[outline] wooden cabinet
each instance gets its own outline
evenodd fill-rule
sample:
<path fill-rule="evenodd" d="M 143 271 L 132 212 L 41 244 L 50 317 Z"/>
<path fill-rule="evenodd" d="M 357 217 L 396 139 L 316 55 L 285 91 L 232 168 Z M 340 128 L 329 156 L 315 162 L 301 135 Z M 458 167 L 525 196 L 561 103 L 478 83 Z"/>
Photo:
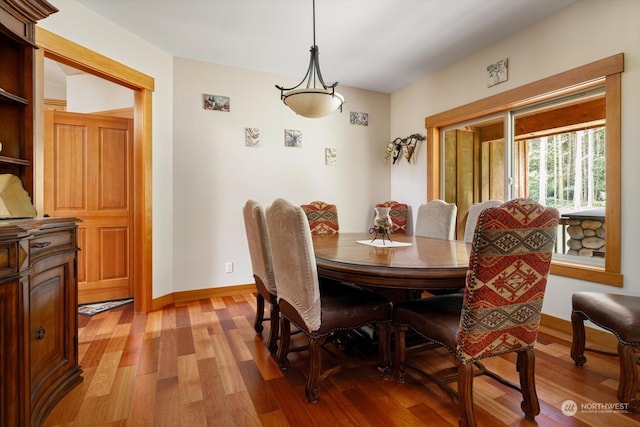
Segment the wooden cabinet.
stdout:
<path fill-rule="evenodd" d="M 33 182 L 34 108 L 34 50 L 35 22 L 58 10 L 45 0 L 0 0 L 0 145 L 0 174 L 10 173 L 20 177 L 28 193 L 33 199 Z"/>
<path fill-rule="evenodd" d="M 82 381 L 81 370 L 78 364 L 77 331 L 77 228 L 75 219 L 63 218 L 41 218 L 37 219 L 2 221 L 0 227 L 0 342 L 0 426 L 38 426 L 51 408 L 70 390 Z"/>
<path fill-rule="evenodd" d="M 67 222 L 63 219 L 55 219 L 62 222 L 46 223 L 33 231 L 29 240 L 29 264 L 31 271 L 28 277 L 29 345 L 28 349 L 30 358 L 29 370 L 31 401 L 31 425 L 39 425 L 41 420 L 57 401 L 82 380 L 80 368 L 78 364 L 77 309 L 77 227 L 75 222 Z"/>
<path fill-rule="evenodd" d="M 38 426 L 50 409 L 73 387 L 83 380 L 78 363 L 77 336 L 77 227 L 75 219 L 61 218 L 38 218 L 26 220 L 0 220 L 0 427 Z M 33 159 L 34 135 L 34 75 L 35 23 L 58 10 L 45 0 L 0 0 L 0 174 L 12 174 L 18 176 L 32 199 L 34 178 Z"/>

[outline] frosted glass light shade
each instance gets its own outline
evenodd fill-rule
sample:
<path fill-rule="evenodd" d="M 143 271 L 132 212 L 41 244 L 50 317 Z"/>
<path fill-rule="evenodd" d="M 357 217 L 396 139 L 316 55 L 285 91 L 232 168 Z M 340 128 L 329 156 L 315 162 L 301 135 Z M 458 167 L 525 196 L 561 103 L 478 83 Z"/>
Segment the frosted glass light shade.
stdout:
<path fill-rule="evenodd" d="M 309 118 L 320 118 L 332 113 L 342 106 L 345 98 L 340 94 L 331 90 L 320 89 L 316 88 L 291 89 L 283 94 L 283 102 L 292 110 L 297 114 Z"/>

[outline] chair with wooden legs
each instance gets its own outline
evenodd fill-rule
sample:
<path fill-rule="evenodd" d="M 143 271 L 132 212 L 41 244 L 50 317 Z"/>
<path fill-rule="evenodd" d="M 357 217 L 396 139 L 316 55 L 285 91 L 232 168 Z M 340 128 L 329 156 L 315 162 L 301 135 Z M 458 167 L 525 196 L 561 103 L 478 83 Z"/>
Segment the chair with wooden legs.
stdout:
<path fill-rule="evenodd" d="M 614 334 L 618 341 L 617 349 L 618 351 L 620 372 L 617 394 L 618 401 L 627 404 L 627 410 L 640 411 L 640 402 L 636 396 L 638 392 L 638 368 L 640 349 L 640 296 L 584 291 L 573 293 L 572 298 L 572 315 L 571 315 L 573 335 L 571 351 L 571 356 L 577 366 L 583 366 L 587 360 L 584 355 L 586 340 L 584 321 L 587 320 Z"/>
<path fill-rule="evenodd" d="M 455 229 L 457 210 L 457 205 L 441 200 L 432 200 L 421 205 L 418 210 L 415 227 L 415 236 L 452 240 L 455 238 Z"/>
<path fill-rule="evenodd" d="M 392 304 L 385 298 L 373 292 L 354 285 L 338 282 L 327 282 L 320 286 L 317 271 L 311 233 L 307 218 L 302 208 L 282 199 L 277 199 L 272 203 L 266 215 L 271 245 L 271 250 L 281 318 L 281 336 L 277 359 L 281 369 L 286 370 L 288 366 L 288 356 L 290 341 L 290 323 L 294 324 L 307 336 L 310 362 L 305 387 L 306 398 L 311 403 L 317 402 L 319 394 L 318 383 L 321 370 L 321 347 L 327 339 L 341 332 L 358 328 L 370 324 L 376 324 L 379 332 L 379 347 L 382 371 L 388 370 L 390 365 L 389 348 L 389 339 Z"/>
<path fill-rule="evenodd" d="M 488 200 L 480 203 L 473 204 L 469 210 L 467 215 L 467 219 L 465 224 L 464 241 L 470 243 L 472 242 L 474 233 L 476 226 L 477 220 L 481 211 L 487 208 L 498 206 L 504 202 L 500 200 Z"/>
<path fill-rule="evenodd" d="M 334 234 L 339 232 L 339 226 L 337 206 L 323 201 L 313 201 L 307 204 L 302 204 L 301 206 L 307 217 L 310 229 L 312 234 Z"/>
<path fill-rule="evenodd" d="M 277 351 L 277 341 L 279 333 L 279 309 L 277 299 L 277 294 L 270 251 L 270 245 L 264 208 L 255 200 L 248 200 L 243 209 L 243 214 L 253 273 L 257 291 L 257 304 L 254 328 L 257 334 L 261 336 L 263 329 L 263 321 L 270 320 L 270 327 L 268 345 L 269 351 L 274 355 Z M 264 319 L 265 300 L 270 303 L 270 314 L 268 319 Z"/>
<path fill-rule="evenodd" d="M 410 214 L 410 210 L 408 205 L 404 203 L 400 203 L 396 201 L 388 201 L 376 204 L 375 207 L 390 207 L 389 214 L 392 223 L 391 234 L 408 234 Z"/>
<path fill-rule="evenodd" d="M 458 400 L 461 426 L 476 426 L 476 420 L 473 399 L 473 376 L 484 373 L 522 392 L 523 399 L 521 406 L 527 419 L 534 419 L 540 410 L 534 379 L 534 345 L 537 339 L 542 306 L 554 245 L 559 216 L 557 209 L 547 208 L 529 199 L 516 199 L 481 212 L 476 226 L 465 284 L 464 294 L 448 294 L 394 304 L 396 374 L 399 382 L 405 382 L 405 367 L 411 367 L 431 378 Z M 443 346 L 453 355 L 458 374 L 443 378 L 437 374 L 428 374 L 406 361 L 405 333 L 410 328 L 431 343 Z M 520 386 L 510 383 L 484 367 L 479 361 L 484 358 L 502 355 L 516 351 Z M 457 394 L 446 384 L 457 379 Z"/>

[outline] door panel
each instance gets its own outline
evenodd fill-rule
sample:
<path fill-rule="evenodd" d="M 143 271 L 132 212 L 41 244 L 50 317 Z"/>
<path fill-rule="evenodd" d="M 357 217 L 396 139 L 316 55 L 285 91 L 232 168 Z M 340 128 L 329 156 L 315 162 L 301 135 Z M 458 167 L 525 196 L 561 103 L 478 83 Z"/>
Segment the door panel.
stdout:
<path fill-rule="evenodd" d="M 132 132 L 133 124 L 131 119 L 55 111 L 45 111 L 44 205 L 46 214 L 53 216 L 67 216 L 80 218 L 78 237 L 80 250 L 78 260 L 79 302 L 83 303 L 133 297 L 131 280 L 132 256 L 131 246 L 132 226 Z"/>
<path fill-rule="evenodd" d="M 123 227 L 100 228 L 100 241 L 102 252 L 111 262 L 107 264 L 101 264 L 100 278 L 105 279 L 126 279 L 128 276 L 128 227 Z"/>
<path fill-rule="evenodd" d="M 46 179 L 44 183 L 52 184 L 51 191 L 45 190 L 45 198 L 47 202 L 51 197 L 54 211 L 84 211 L 88 210 L 86 197 L 87 193 L 87 179 L 86 175 L 87 169 L 86 165 L 87 161 L 86 144 L 87 136 L 85 127 L 81 125 L 59 124 L 55 128 L 55 138 L 54 143 L 53 161 L 49 162 L 45 158 L 45 168 L 52 167 L 53 183 Z M 45 204 L 47 212 L 51 215 L 50 207 Z"/>
<path fill-rule="evenodd" d="M 130 138 L 128 138 L 129 129 L 101 128 L 99 138 L 100 147 L 99 160 L 99 167 L 102 172 L 98 175 L 99 183 L 99 199 L 98 204 L 100 210 L 129 210 L 129 181 L 128 166 L 130 162 L 129 153 Z"/>

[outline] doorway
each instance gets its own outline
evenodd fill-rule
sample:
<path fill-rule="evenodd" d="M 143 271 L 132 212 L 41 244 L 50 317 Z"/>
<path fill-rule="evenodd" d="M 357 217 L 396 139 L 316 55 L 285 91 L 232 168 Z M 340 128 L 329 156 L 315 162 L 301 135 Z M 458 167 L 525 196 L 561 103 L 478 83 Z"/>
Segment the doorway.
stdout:
<path fill-rule="evenodd" d="M 81 304 L 133 298 L 131 275 L 133 254 L 131 246 L 131 236 L 133 228 L 132 203 L 132 119 L 92 113 L 90 114 L 47 109 L 44 113 L 44 214 L 56 217 L 74 217 L 80 220 L 78 224 L 78 245 L 80 250 L 77 257 L 78 301 Z"/>
<path fill-rule="evenodd" d="M 153 78 L 36 26 L 36 43 L 38 47 L 36 58 L 37 75 L 36 92 L 42 96 L 43 90 L 43 81 L 42 74 L 45 56 L 58 62 L 67 65 L 109 81 L 134 90 L 132 168 L 133 190 L 132 205 L 133 229 L 131 235 L 131 247 L 134 254 L 131 266 L 131 278 L 134 300 L 134 311 L 139 312 L 147 312 L 154 309 L 152 299 L 152 232 L 151 153 L 152 94 L 154 87 Z M 35 204 L 41 213 L 44 193 L 42 160 L 40 160 L 36 175 Z M 36 117 L 40 124 L 44 123 L 42 105 L 38 105 Z M 36 146 L 36 155 L 42 159 L 44 148 L 40 142 Z M 44 137 L 40 136 L 37 141 L 42 141 Z M 43 125 L 35 128 L 43 129 Z"/>

